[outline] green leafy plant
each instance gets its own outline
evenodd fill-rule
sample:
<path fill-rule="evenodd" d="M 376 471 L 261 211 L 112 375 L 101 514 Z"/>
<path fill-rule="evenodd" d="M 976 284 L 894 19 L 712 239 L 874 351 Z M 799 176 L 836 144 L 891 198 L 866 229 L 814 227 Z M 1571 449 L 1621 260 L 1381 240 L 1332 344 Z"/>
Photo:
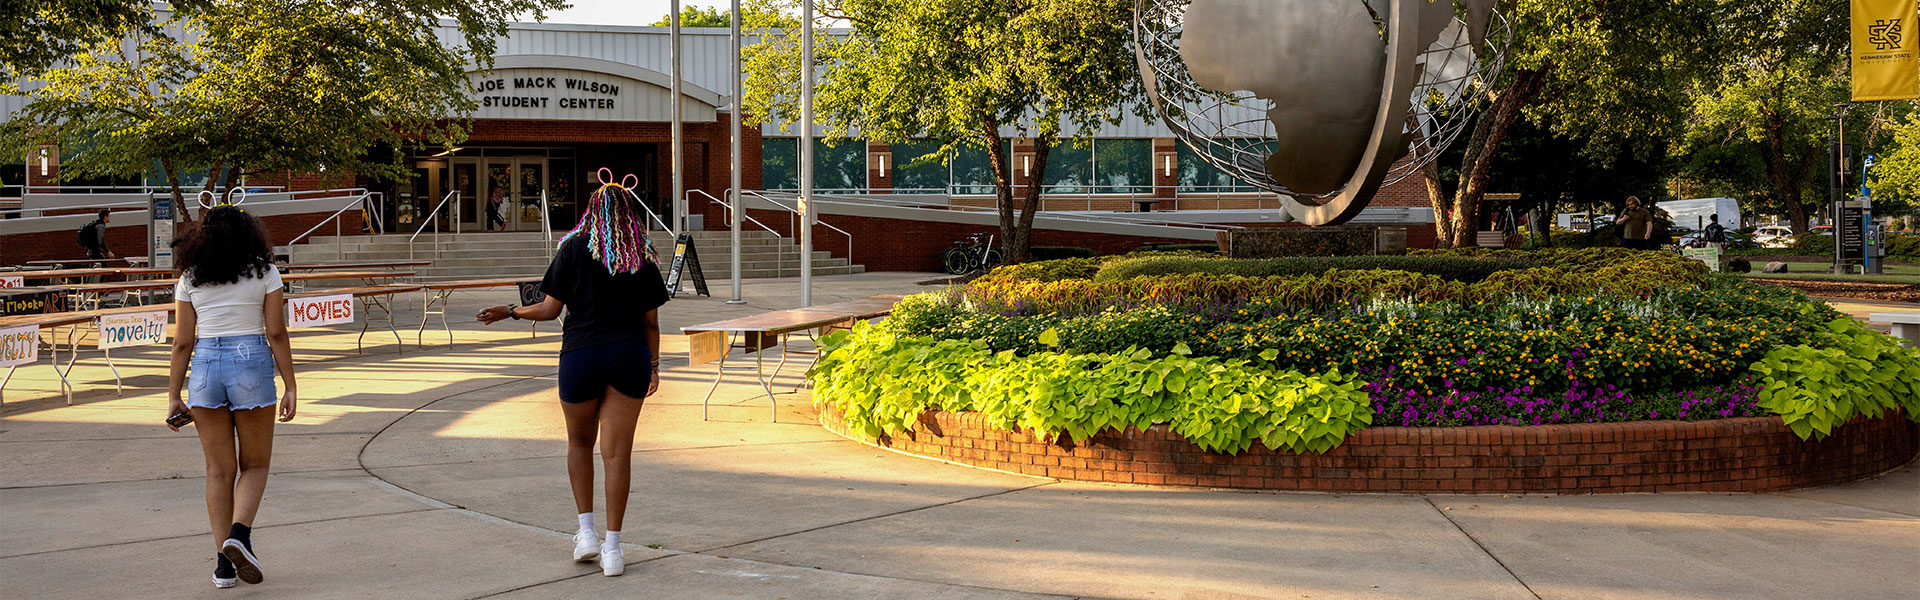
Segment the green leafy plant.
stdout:
<path fill-rule="evenodd" d="M 1763 387 L 1758 404 L 1779 416 L 1794 433 L 1804 439 L 1820 439 L 1857 417 L 1877 418 L 1890 409 L 1903 410 L 1910 419 L 1920 422 L 1920 350 L 1904 347 L 1897 340 L 1874 331 L 1851 318 L 1833 319 L 1813 344 L 1776 347 L 1750 368 L 1761 377 Z"/>
<path fill-rule="evenodd" d="M 872 438 L 912 430 L 926 410 L 979 411 L 994 426 L 1011 430 L 1031 430 L 1046 436 L 1065 435 L 1078 443 L 1108 429 L 1147 428 L 1162 422 L 1202 449 L 1237 454 L 1258 441 L 1270 448 L 1322 453 L 1373 421 L 1373 409 L 1360 383 L 1336 371 L 1316 375 L 1265 369 L 1247 360 L 1192 356 L 1185 343 L 1162 355 L 1141 347 L 1113 353 L 993 352 L 981 341 L 943 340 L 899 335 L 886 327 L 863 324 L 823 338 L 823 356 L 809 374 L 815 386 L 815 401 L 841 411 L 850 430 Z M 1034 339 L 1051 348 L 1062 343 L 1058 330 L 1048 329 Z"/>

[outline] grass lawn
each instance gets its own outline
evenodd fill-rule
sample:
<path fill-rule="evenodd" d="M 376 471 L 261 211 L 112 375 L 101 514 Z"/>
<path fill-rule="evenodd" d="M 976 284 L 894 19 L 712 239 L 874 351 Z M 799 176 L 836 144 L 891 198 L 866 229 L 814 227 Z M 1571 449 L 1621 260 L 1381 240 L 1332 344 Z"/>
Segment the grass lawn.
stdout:
<path fill-rule="evenodd" d="M 1796 279 L 1809 280 L 1871 283 L 1908 284 L 1920 284 L 1920 265 L 1906 264 L 1889 264 L 1884 267 L 1885 275 L 1833 275 L 1828 264 L 1800 263 L 1787 263 L 1794 272 L 1782 273 L 1762 273 L 1758 271 L 1764 264 L 1755 264 L 1753 272 L 1740 275 L 1752 278 Z"/>

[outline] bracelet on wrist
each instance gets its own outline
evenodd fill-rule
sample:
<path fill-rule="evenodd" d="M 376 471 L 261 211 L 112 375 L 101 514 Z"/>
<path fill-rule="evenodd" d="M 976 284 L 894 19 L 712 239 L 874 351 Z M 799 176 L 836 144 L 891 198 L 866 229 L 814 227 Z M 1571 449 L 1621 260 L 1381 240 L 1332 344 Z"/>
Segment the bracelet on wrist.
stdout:
<path fill-rule="evenodd" d="M 515 304 L 509 306 L 507 310 L 507 315 L 514 320 L 521 320 L 521 317 L 518 316 L 516 312 L 515 312 L 519 305 Z"/>

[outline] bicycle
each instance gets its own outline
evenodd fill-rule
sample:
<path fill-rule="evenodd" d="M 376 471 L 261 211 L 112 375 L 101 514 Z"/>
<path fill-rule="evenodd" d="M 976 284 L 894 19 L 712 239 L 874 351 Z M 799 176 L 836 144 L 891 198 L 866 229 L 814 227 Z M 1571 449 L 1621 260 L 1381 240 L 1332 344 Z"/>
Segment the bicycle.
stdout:
<path fill-rule="evenodd" d="M 959 275 L 978 270 L 989 270 L 1001 264 L 1003 256 L 1000 250 L 993 245 L 993 236 L 983 233 L 969 235 L 965 240 L 956 240 L 953 248 L 945 250 L 942 256 L 942 263 L 947 272 L 954 275 Z"/>

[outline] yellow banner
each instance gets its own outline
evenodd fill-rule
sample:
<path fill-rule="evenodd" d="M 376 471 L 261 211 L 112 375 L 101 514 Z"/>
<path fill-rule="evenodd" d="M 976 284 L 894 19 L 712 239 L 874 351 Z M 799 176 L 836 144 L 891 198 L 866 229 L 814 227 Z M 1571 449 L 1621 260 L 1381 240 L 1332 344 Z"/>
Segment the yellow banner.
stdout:
<path fill-rule="evenodd" d="M 1915 25 L 1916 0 L 1851 0 L 1852 96 L 1855 101 L 1920 99 L 1920 60 L 1916 54 L 1916 41 L 1910 33 Z"/>

